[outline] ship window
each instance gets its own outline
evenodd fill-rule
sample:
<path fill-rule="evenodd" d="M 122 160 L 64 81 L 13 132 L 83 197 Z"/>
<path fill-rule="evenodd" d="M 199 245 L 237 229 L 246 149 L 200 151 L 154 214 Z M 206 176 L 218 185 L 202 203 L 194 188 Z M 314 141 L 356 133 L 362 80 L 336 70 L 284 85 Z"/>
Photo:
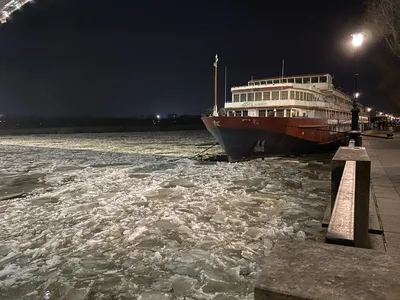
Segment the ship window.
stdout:
<path fill-rule="evenodd" d="M 254 93 L 248 93 L 247 100 L 250 101 L 254 101 Z"/>
<path fill-rule="evenodd" d="M 302 82 L 302 78 L 295 78 L 295 83 L 301 84 Z"/>
<path fill-rule="evenodd" d="M 310 77 L 304 77 L 303 79 L 303 83 L 310 83 Z"/>
<path fill-rule="evenodd" d="M 239 102 L 240 98 L 239 94 L 234 94 L 233 97 L 233 102 Z"/>
<path fill-rule="evenodd" d="M 290 109 L 286 109 L 286 117 L 290 117 L 290 112 L 291 110 Z"/>
<path fill-rule="evenodd" d="M 304 100 L 304 93 L 302 92 L 298 93 L 300 94 L 300 96 L 299 100 Z"/>
<path fill-rule="evenodd" d="M 279 100 L 279 91 L 272 91 L 271 94 L 271 100 Z"/>
<path fill-rule="evenodd" d="M 266 115 L 266 110 L 259 110 L 259 117 L 265 117 Z"/>
<path fill-rule="evenodd" d="M 240 117 L 242 112 L 240 111 L 235 111 L 235 115 L 236 117 Z"/>
<path fill-rule="evenodd" d="M 281 79 L 282 84 L 283 83 L 287 83 L 287 79 L 285 78 L 283 79 Z"/>
<path fill-rule="evenodd" d="M 279 84 L 280 82 L 280 80 L 278 79 L 274 80 L 273 81 L 274 84 Z"/>
<path fill-rule="evenodd" d="M 284 117 L 284 109 L 278 109 L 276 112 L 276 116 L 279 117 Z"/>
<path fill-rule="evenodd" d="M 240 102 L 245 102 L 246 100 L 246 94 L 240 94 Z"/>
<path fill-rule="evenodd" d="M 263 92 L 263 99 L 266 100 L 270 100 L 270 92 Z"/>
<path fill-rule="evenodd" d="M 295 82 L 294 78 L 289 78 L 288 81 L 290 83 L 294 83 Z"/>
<path fill-rule="evenodd" d="M 254 82 L 252 81 L 250 81 L 249 84 L 249 86 L 254 86 Z"/>
<path fill-rule="evenodd" d="M 262 99 L 262 93 L 260 92 L 256 92 L 255 95 L 255 100 L 257 101 L 261 101 Z"/>
<path fill-rule="evenodd" d="M 245 110 L 243 111 L 242 112 L 242 116 L 244 117 L 248 116 L 248 112 L 249 111 Z"/>
<path fill-rule="evenodd" d="M 266 81 L 261 81 L 261 85 L 266 85 Z"/>
<path fill-rule="evenodd" d="M 324 83 L 328 82 L 327 81 L 327 77 L 325 76 L 320 76 L 319 78 L 319 82 Z"/>
<path fill-rule="evenodd" d="M 300 92 L 298 91 L 296 91 L 296 95 L 295 98 L 296 100 L 300 100 Z"/>
<path fill-rule="evenodd" d="M 288 99 L 288 91 L 281 91 L 280 94 L 280 99 L 284 100 Z"/>
<path fill-rule="evenodd" d="M 228 116 L 234 116 L 234 112 L 232 111 L 228 111 Z"/>
<path fill-rule="evenodd" d="M 267 80 L 267 84 L 272 84 L 272 80 Z"/>
<path fill-rule="evenodd" d="M 295 91 L 290 91 L 290 99 L 295 99 Z"/>
<path fill-rule="evenodd" d="M 272 110 L 267 110 L 267 116 L 269 117 L 273 116 L 272 117 L 274 116 L 274 111 Z"/>
<path fill-rule="evenodd" d="M 255 82 L 255 85 L 260 85 L 260 82 Z"/>
<path fill-rule="evenodd" d="M 318 77 L 312 77 L 311 80 L 312 83 L 318 83 Z"/>

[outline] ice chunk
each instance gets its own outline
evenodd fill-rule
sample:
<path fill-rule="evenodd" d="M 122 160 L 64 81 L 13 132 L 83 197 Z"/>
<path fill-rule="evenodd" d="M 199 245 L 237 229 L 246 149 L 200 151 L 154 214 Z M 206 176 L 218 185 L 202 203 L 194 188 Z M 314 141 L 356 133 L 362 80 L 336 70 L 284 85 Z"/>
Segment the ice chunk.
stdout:
<path fill-rule="evenodd" d="M 148 231 L 148 229 L 144 226 L 140 226 L 133 231 L 134 232 L 129 232 L 129 234 L 128 241 L 132 241 L 136 239 L 138 237 L 144 233 Z M 124 234 L 125 235 L 126 235 L 125 231 Z M 128 235 L 128 232 L 127 233 Z"/>
<path fill-rule="evenodd" d="M 266 238 L 263 238 L 263 244 L 265 249 L 270 250 L 272 249 L 274 244 L 273 243 L 270 239 Z"/>
<path fill-rule="evenodd" d="M 254 227 L 252 227 L 248 229 L 244 234 L 246 236 L 252 239 L 256 239 L 260 238 L 263 234 L 262 230 L 258 228 Z"/>
<path fill-rule="evenodd" d="M 173 292 L 175 296 L 179 297 L 184 296 L 189 296 L 196 285 L 197 284 L 197 280 L 193 278 L 186 276 L 177 275 L 173 275 L 170 280 L 172 281 Z"/>
<path fill-rule="evenodd" d="M 178 232 L 181 234 L 185 234 L 190 235 L 192 234 L 192 230 L 189 227 L 185 225 L 181 225 L 178 229 Z"/>
<path fill-rule="evenodd" d="M 304 240 L 306 239 L 306 234 L 302 231 L 301 230 L 296 233 L 296 237 L 299 239 Z"/>
<path fill-rule="evenodd" d="M 161 281 L 157 281 L 152 284 L 152 288 L 157 291 L 167 292 L 171 292 L 172 290 L 172 282 L 169 280 L 159 280 Z"/>
<path fill-rule="evenodd" d="M 238 298 L 230 295 L 222 294 L 218 294 L 212 299 L 215 300 L 238 300 Z"/>
<path fill-rule="evenodd" d="M 212 218 L 211 221 L 217 223 L 224 223 L 225 221 L 226 216 L 224 212 L 222 211 L 217 211 Z"/>
<path fill-rule="evenodd" d="M 150 260 L 151 262 L 155 264 L 159 264 L 162 263 L 162 255 L 157 251 L 154 255 Z"/>
<path fill-rule="evenodd" d="M 169 300 L 172 298 L 172 294 L 158 291 L 145 291 L 147 292 L 143 292 L 138 298 L 138 300 Z"/>
<path fill-rule="evenodd" d="M 318 166 L 316 167 L 322 166 L 325 164 L 322 162 L 317 161 L 313 160 L 313 161 L 308 162 L 308 166 L 315 166 L 313 167 Z"/>
<path fill-rule="evenodd" d="M 190 181 L 186 179 L 177 179 L 167 182 L 165 182 L 162 186 L 165 188 L 173 188 L 177 186 L 186 187 L 186 188 L 195 187 L 195 184 Z"/>

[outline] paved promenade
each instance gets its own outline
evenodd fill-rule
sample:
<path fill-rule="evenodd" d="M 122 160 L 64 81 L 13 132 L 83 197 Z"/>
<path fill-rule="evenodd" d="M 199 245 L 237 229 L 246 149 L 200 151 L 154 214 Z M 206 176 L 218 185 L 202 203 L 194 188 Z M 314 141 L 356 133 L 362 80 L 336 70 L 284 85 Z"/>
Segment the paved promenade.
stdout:
<path fill-rule="evenodd" d="M 379 220 L 383 226 L 385 247 L 388 252 L 396 252 L 400 251 L 400 135 L 398 132 L 393 139 L 386 139 L 363 136 L 363 146 L 365 146 L 371 159 L 371 183 L 373 195 L 376 199 L 378 215 Z"/>

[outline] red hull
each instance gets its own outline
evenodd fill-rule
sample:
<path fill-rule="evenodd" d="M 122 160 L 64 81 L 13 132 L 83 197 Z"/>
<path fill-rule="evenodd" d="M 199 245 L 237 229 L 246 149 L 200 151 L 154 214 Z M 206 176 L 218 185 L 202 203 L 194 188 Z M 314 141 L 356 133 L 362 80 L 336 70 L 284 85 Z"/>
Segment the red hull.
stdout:
<path fill-rule="evenodd" d="M 329 126 L 325 124 L 324 119 L 304 118 L 262 117 L 204 117 L 202 120 L 209 131 L 218 141 L 221 144 L 231 161 L 270 155 L 282 155 L 313 152 L 337 146 L 344 143 L 346 138 L 346 133 L 342 132 L 333 132 L 329 130 Z"/>

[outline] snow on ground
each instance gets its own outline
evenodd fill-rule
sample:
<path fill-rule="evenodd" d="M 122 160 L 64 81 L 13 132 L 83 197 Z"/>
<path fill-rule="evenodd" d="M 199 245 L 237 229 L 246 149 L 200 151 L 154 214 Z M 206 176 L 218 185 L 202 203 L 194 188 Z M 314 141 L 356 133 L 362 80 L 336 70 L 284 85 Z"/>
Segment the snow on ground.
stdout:
<path fill-rule="evenodd" d="M 0 137 L 0 299 L 212 299 L 219 300 L 252 299 L 255 281 L 265 258 L 278 238 L 318 239 L 321 219 L 329 194 L 329 167 L 327 157 L 317 157 L 324 162 L 309 161 L 315 158 L 272 158 L 240 163 L 203 163 L 188 158 L 207 147 L 200 144 L 214 142 L 208 132 L 184 132 L 54 135 Z"/>

